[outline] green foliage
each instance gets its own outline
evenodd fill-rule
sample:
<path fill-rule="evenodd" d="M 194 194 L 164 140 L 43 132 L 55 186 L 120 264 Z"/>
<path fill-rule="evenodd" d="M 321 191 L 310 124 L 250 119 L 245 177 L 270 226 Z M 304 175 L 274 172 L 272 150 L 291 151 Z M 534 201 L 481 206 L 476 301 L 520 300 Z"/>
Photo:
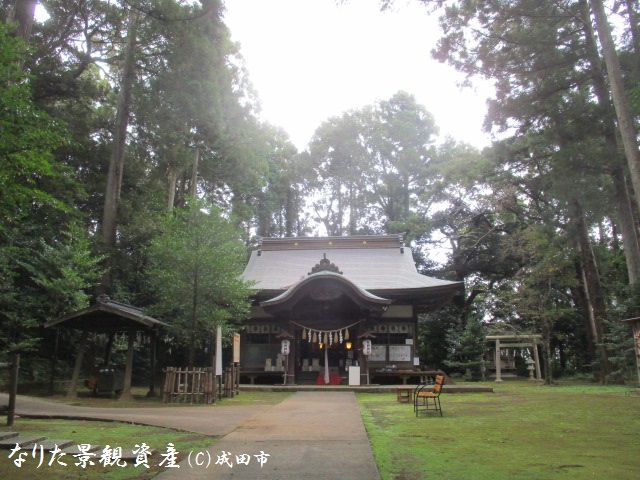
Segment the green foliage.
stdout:
<path fill-rule="evenodd" d="M 467 320 L 464 326 L 455 325 L 447 333 L 446 337 L 449 354 L 448 359 L 444 361 L 446 365 L 462 372 L 466 380 L 484 380 L 485 366 L 484 356 L 486 352 L 486 332 L 483 324 L 481 320 L 474 316 L 470 316 Z"/>
<path fill-rule="evenodd" d="M 63 232 L 61 237 L 48 244 L 41 239 L 36 247 L 37 251 L 34 261 L 23 265 L 30 274 L 36 286 L 45 291 L 50 299 L 47 303 L 46 311 L 50 314 L 59 315 L 72 312 L 88 306 L 89 297 L 87 293 L 92 287 L 97 286 L 102 272 L 99 266 L 103 259 L 94 255 L 91 250 L 92 246 L 84 231 L 73 225 L 70 230 Z"/>
<path fill-rule="evenodd" d="M 34 351 L 41 347 L 40 342 L 44 334 L 42 327 L 44 322 L 88 306 L 91 290 L 98 282 L 101 272 L 98 265 L 102 259 L 92 254 L 90 241 L 82 230 L 73 225 L 58 237 L 48 240 L 31 238 L 33 230 L 17 231 L 11 246 L 3 248 L 4 256 L 0 268 L 3 272 L 0 290 L 0 320 L 0 350 L 5 354 Z"/>
<path fill-rule="evenodd" d="M 83 199 L 82 190 L 71 173 L 56 158 L 57 149 L 69 146 L 68 133 L 60 121 L 55 119 L 35 104 L 31 90 L 34 80 L 21 66 L 29 53 L 21 39 L 10 35 L 12 26 L 1 24 L 0 29 L 0 192 L 0 317 L 0 355 L 4 361 L 9 354 L 22 353 L 21 375 L 26 379 L 38 376 L 42 370 L 42 363 L 37 357 L 51 353 L 47 332 L 43 331 L 42 323 L 65 313 L 87 306 L 89 290 L 95 285 L 99 272 L 96 266 L 100 260 L 92 255 L 90 242 L 85 232 L 79 225 L 81 217 L 74 208 Z"/>
<path fill-rule="evenodd" d="M 1 24 L 0 29 L 0 190 L 2 194 L 0 198 L 0 229 L 27 216 L 33 205 L 51 204 L 57 206 L 61 206 L 53 196 L 42 188 L 43 179 L 59 175 L 58 168 L 52 163 L 54 150 L 66 143 L 65 131 L 60 124 L 34 105 L 28 76 L 21 67 L 22 60 L 27 50 L 22 40 L 11 35 L 11 25 Z"/>
<path fill-rule="evenodd" d="M 311 190 L 308 195 L 318 199 L 313 202 L 316 220 L 322 222 L 329 235 L 397 233 L 404 230 L 415 208 L 413 198 L 429 184 L 427 169 L 435 154 L 434 142 L 437 129 L 433 116 L 407 92 L 399 91 L 389 99 L 327 120 L 315 132 L 309 150 L 310 169 L 308 179 Z"/>
<path fill-rule="evenodd" d="M 239 239 L 239 233 L 217 208 L 204 202 L 194 201 L 184 209 L 179 209 L 165 218 L 160 234 L 152 242 L 149 253 L 153 264 L 150 277 L 158 298 L 152 308 L 155 315 L 172 325 L 172 331 L 178 343 L 189 347 L 189 363 L 194 361 L 196 341 L 210 339 L 218 326 L 225 326 L 233 320 L 240 320 L 246 316 L 249 306 L 249 291 L 241 276 L 246 259 L 246 251 Z"/>
<path fill-rule="evenodd" d="M 610 356 L 608 359 L 612 367 L 612 369 L 607 380 L 613 383 L 620 383 L 637 384 L 638 380 L 636 362 L 633 334 L 630 323 L 617 320 L 608 320 L 604 322 L 606 328 L 604 336 L 604 345 Z"/>
<path fill-rule="evenodd" d="M 447 306 L 437 312 L 425 315 L 421 315 L 418 320 L 418 342 L 420 350 L 420 356 L 427 368 L 430 369 L 444 368 L 446 359 L 448 358 L 447 337 L 447 332 L 455 327 L 458 322 L 460 317 L 459 310 L 451 306 Z"/>

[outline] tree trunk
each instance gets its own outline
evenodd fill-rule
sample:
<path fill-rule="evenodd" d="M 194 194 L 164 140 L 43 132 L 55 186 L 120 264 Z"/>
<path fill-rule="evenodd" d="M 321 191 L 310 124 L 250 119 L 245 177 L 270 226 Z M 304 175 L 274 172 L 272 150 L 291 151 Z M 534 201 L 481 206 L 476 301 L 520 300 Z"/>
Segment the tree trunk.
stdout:
<path fill-rule="evenodd" d="M 18 36 L 23 39 L 26 44 L 29 43 L 34 20 L 35 10 L 37 4 L 37 0 L 16 0 L 15 7 L 11 9 L 7 18 L 7 23 L 14 22 L 18 22 L 18 27 L 15 33 Z"/>
<path fill-rule="evenodd" d="M 640 156 L 634 123 L 623 81 L 621 70 L 607 17 L 604 8 L 602 0 L 590 0 L 591 5 L 598 33 L 611 88 L 611 92 L 623 145 L 628 164 L 637 204 L 640 208 Z"/>
<path fill-rule="evenodd" d="M 104 209 L 101 230 L 103 245 L 109 255 L 116 244 L 117 221 L 118 223 L 117 213 L 121 189 L 126 145 L 126 140 L 131 100 L 131 91 L 135 73 L 135 56 L 138 15 L 136 10 L 132 9 L 129 16 L 128 36 L 124 51 L 124 62 L 114 128 L 114 136 L 108 170 Z M 102 283 L 103 292 L 109 292 L 111 284 L 111 278 L 110 271 L 111 263 L 108 259 Z"/>
<path fill-rule="evenodd" d="M 606 145 L 612 156 L 607 159 L 611 167 L 610 176 L 611 174 L 614 190 L 614 198 L 622 232 L 629 281 L 630 285 L 636 285 L 640 280 L 640 244 L 626 176 L 622 159 L 618 158 L 618 142 L 615 130 L 615 111 L 610 101 L 601 59 L 596 46 L 595 35 L 590 21 L 589 10 L 587 0 L 582 0 L 584 13 L 585 39 L 589 61 L 594 83 L 594 90 L 599 103 L 604 109 L 606 117 L 604 125 L 604 133 Z"/>
<path fill-rule="evenodd" d="M 584 356 L 581 363 L 587 363 L 591 364 L 597 357 L 592 327 L 593 323 L 591 319 L 592 315 L 592 311 L 591 306 L 588 300 L 589 296 L 586 287 L 584 279 L 584 273 L 581 262 L 576 260 L 575 265 L 577 283 L 577 287 L 572 287 L 571 291 L 575 306 L 580 311 L 584 324 L 585 342 L 586 350 L 582 352 Z"/>
<path fill-rule="evenodd" d="M 195 361 L 195 346 L 198 333 L 196 329 L 197 325 L 197 317 L 198 295 L 198 282 L 199 278 L 198 265 L 195 265 L 193 284 L 193 296 L 192 311 L 190 331 L 190 339 L 188 353 L 188 366 L 190 369 L 194 367 Z"/>
<path fill-rule="evenodd" d="M 545 384 L 549 385 L 553 384 L 552 357 L 552 353 L 550 343 L 550 330 L 545 327 L 542 332 L 543 352 L 543 363 L 545 367 Z"/>
<path fill-rule="evenodd" d="M 627 10 L 627 14 L 633 49 L 633 65 L 636 75 L 640 74 L 640 15 L 635 10 L 637 7 L 637 0 L 626 0 L 625 3 Z"/>
<path fill-rule="evenodd" d="M 169 167 L 168 178 L 168 185 L 167 206 L 168 210 L 172 211 L 174 207 L 176 194 L 176 188 L 178 173 L 176 169 L 172 167 Z"/>
<path fill-rule="evenodd" d="M 190 193 L 191 198 L 196 199 L 198 191 L 197 187 L 198 185 L 198 171 L 199 163 L 200 149 L 196 148 L 195 152 L 190 185 Z"/>
<path fill-rule="evenodd" d="M 622 237 L 629 282 L 630 285 L 637 285 L 640 281 L 640 242 L 638 238 L 634 215 L 627 185 L 627 181 L 623 166 L 621 164 L 611 172 L 614 189 L 614 198 L 622 232 Z"/>
<path fill-rule="evenodd" d="M 584 275 L 585 290 L 588 295 L 587 301 L 590 305 L 592 327 L 592 331 L 598 354 L 598 359 L 601 366 L 599 375 L 600 381 L 604 381 L 607 374 L 610 370 L 607 352 L 603 345 L 603 327 L 601 322 L 606 319 L 606 307 L 603 294 L 596 260 L 592 250 L 587 227 L 581 203 L 577 199 L 573 199 L 572 205 L 574 212 L 574 224 L 581 257 L 581 262 Z"/>

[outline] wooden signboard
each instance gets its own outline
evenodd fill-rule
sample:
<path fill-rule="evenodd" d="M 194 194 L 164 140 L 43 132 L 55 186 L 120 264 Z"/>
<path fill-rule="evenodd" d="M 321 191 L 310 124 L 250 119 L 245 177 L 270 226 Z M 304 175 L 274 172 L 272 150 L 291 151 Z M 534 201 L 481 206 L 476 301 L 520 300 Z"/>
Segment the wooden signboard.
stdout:
<path fill-rule="evenodd" d="M 234 335 L 233 333 L 233 363 L 240 363 L 240 335 L 239 333 L 235 333 Z"/>

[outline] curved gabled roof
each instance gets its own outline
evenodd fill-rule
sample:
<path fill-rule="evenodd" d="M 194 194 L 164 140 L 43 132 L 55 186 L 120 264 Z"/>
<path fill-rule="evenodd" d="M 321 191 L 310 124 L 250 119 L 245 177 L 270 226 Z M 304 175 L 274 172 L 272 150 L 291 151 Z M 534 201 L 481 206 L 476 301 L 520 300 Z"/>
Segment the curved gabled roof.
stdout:
<path fill-rule="evenodd" d="M 328 287 L 333 291 L 326 291 L 320 294 L 329 297 L 333 295 L 343 294 L 349 297 L 355 303 L 363 307 L 373 310 L 381 310 L 393 302 L 390 300 L 374 295 L 361 288 L 347 278 L 340 274 L 328 271 L 322 271 L 303 278 L 293 285 L 283 293 L 269 300 L 260 303 L 260 306 L 268 310 L 276 309 L 281 306 L 294 304 L 303 297 L 309 294 L 316 285 L 322 287 Z"/>
<path fill-rule="evenodd" d="M 244 279 L 253 282 L 253 289 L 263 297 L 280 295 L 307 277 L 311 269 L 325 254 L 330 261 L 339 268 L 345 278 L 360 289 L 377 296 L 398 295 L 422 296 L 426 293 L 449 295 L 462 291 L 463 287 L 462 282 L 453 282 L 426 276 L 417 272 L 410 249 L 402 247 L 402 237 L 398 235 L 334 237 L 303 237 L 279 239 L 263 239 L 263 249 L 253 251 L 243 274 Z"/>

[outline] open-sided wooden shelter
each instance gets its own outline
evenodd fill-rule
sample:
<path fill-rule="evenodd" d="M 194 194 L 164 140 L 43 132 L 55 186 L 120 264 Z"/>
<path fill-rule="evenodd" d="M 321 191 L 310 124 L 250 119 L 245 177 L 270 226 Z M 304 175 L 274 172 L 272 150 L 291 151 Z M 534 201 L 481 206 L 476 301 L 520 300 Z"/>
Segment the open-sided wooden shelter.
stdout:
<path fill-rule="evenodd" d="M 71 313 L 45 323 L 46 328 L 57 327 L 77 329 L 82 331 L 82 335 L 71 382 L 68 391 L 68 396 L 75 396 L 88 336 L 89 332 L 108 334 L 112 339 L 115 334 L 128 334 L 128 342 L 127 363 L 125 369 L 123 386 L 120 399 L 130 399 L 130 393 L 133 362 L 133 352 L 136 335 L 140 333 L 150 336 L 152 344 L 150 382 L 150 394 L 154 391 L 155 349 L 156 333 L 159 327 L 167 327 L 168 325 L 146 315 L 144 310 L 112 300 L 105 295 L 98 297 L 96 303 L 87 308 Z M 111 340 L 107 348 L 111 349 Z"/>
<path fill-rule="evenodd" d="M 288 383 L 338 383 L 349 377 L 348 367 L 359 365 L 373 377 L 402 376 L 419 369 L 417 350 L 417 319 L 419 314 L 434 311 L 464 291 L 462 283 L 436 279 L 418 273 L 410 249 L 404 246 L 402 235 L 375 236 L 262 238 L 257 250 L 253 251 L 244 273 L 244 279 L 253 282 L 254 295 L 251 313 L 242 336 L 241 375 L 253 381 L 258 378 L 280 384 L 286 371 Z M 288 359 L 281 353 L 281 340 L 290 339 Z M 371 355 L 363 355 L 362 342 L 365 338 L 371 342 Z M 321 376 L 325 368 L 331 375 Z"/>

